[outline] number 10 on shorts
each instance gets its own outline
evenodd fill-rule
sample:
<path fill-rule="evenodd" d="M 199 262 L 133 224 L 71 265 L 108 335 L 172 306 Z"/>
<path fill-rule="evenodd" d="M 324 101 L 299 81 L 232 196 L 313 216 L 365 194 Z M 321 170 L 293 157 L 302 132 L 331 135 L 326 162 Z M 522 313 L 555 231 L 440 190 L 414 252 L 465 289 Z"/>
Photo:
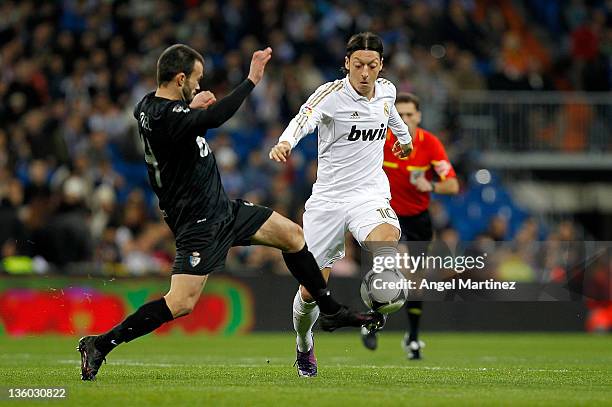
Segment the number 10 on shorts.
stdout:
<path fill-rule="evenodd" d="M 383 219 L 388 219 L 388 218 L 396 220 L 398 219 L 393 209 L 389 208 L 379 208 L 377 210 Z"/>

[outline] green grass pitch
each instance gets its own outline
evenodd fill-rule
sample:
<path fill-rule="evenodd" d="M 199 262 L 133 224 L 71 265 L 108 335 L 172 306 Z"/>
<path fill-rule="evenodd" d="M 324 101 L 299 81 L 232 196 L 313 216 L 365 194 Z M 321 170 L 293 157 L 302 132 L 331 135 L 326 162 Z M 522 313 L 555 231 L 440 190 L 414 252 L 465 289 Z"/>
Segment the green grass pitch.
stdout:
<path fill-rule="evenodd" d="M 7 400 L 8 387 L 67 387 L 67 399 L 48 401 L 54 405 L 106 406 L 139 405 L 178 406 L 324 406 L 509 405 L 612 405 L 612 337 L 581 334 L 551 334 L 431 333 L 423 336 L 427 344 L 422 361 L 407 361 L 399 346 L 401 334 L 389 332 L 382 334 L 377 352 L 364 350 L 356 331 L 316 335 L 316 347 L 319 364 L 319 378 L 301 380 L 292 366 L 294 359 L 294 339 L 291 332 L 225 337 L 172 335 L 147 337 L 122 345 L 111 354 L 94 382 L 81 382 L 79 378 L 79 354 L 75 350 L 77 338 L 37 337 L 12 339 L 0 337 L 0 405 L 44 405 L 39 401 Z"/>

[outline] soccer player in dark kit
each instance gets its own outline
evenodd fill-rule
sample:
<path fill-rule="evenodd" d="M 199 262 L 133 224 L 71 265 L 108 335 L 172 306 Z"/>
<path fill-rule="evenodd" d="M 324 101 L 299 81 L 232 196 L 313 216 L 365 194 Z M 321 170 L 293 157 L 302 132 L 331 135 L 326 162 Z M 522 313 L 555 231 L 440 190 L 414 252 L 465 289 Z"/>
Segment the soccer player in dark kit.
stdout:
<path fill-rule="evenodd" d="M 211 92 L 200 92 L 199 82 L 204 74 L 204 59 L 199 53 L 186 45 L 177 44 L 165 49 L 157 63 L 157 90 L 146 95 L 137 105 L 134 111 L 142 141 L 150 182 L 159 200 L 159 205 L 166 222 L 175 235 L 177 252 L 173 268 L 170 289 L 165 296 L 145 304 L 113 329 L 101 335 L 82 337 L 77 347 L 81 355 L 81 380 L 93 380 L 107 354 L 118 345 L 152 332 L 164 323 L 190 313 L 196 304 L 209 274 L 223 269 L 228 251 L 232 246 L 255 244 L 270 246 L 282 250 L 285 263 L 294 277 L 313 294 L 322 314 L 320 321 L 321 328 L 328 331 L 347 326 L 357 327 L 379 323 L 382 316 L 376 313 L 357 313 L 338 303 L 332 298 L 325 281 L 313 256 L 306 246 L 302 229 L 296 224 L 268 208 L 240 200 L 229 200 L 223 188 L 214 155 L 205 139 L 207 129 L 219 127 L 233 115 L 253 88 L 262 79 L 265 67 L 271 57 L 272 49 L 268 48 L 253 53 L 248 77 L 227 96 L 218 101 Z"/>

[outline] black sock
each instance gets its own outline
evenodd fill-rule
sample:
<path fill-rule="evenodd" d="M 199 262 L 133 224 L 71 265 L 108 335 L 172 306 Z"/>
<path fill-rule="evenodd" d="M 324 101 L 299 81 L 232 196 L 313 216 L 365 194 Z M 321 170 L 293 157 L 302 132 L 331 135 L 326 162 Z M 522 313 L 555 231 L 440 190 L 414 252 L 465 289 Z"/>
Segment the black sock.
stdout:
<path fill-rule="evenodd" d="M 418 336 L 420 317 L 421 317 L 423 304 L 422 301 L 410 301 L 406 303 L 406 308 L 409 324 L 409 342 L 416 341 L 418 340 Z"/>
<path fill-rule="evenodd" d="M 308 251 L 306 243 L 303 248 L 298 252 L 294 253 L 283 252 L 283 258 L 290 272 L 298 281 L 301 285 L 305 287 L 315 300 L 322 313 L 329 315 L 334 314 L 340 310 L 340 306 L 331 296 L 331 294 L 327 288 L 327 285 L 312 253 Z"/>
<path fill-rule="evenodd" d="M 164 323 L 173 320 L 172 314 L 163 297 L 157 300 L 152 301 L 143 305 L 135 312 L 127 317 L 123 322 L 116 326 L 108 332 L 97 337 L 94 343 L 96 348 L 101 352 L 106 354 L 119 344 L 124 342 L 128 342 L 134 339 L 147 334 L 158 328 Z"/>

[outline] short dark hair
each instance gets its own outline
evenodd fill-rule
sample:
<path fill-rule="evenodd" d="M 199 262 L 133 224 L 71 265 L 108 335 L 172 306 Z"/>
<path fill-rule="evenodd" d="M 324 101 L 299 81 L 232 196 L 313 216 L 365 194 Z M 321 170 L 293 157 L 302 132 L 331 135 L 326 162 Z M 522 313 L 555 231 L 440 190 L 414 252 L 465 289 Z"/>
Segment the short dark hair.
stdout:
<path fill-rule="evenodd" d="M 370 50 L 375 51 L 379 53 L 381 60 L 383 57 L 383 43 L 381 38 L 377 35 L 371 32 L 362 32 L 352 36 L 347 42 L 346 51 L 346 56 L 350 58 L 350 57 L 355 51 L 362 50 Z"/>
<path fill-rule="evenodd" d="M 173 79 L 177 74 L 182 73 L 189 77 L 193 71 L 196 61 L 201 62 L 204 66 L 204 60 L 202 55 L 189 46 L 182 44 L 175 44 L 165 49 L 160 56 L 157 62 L 157 82 L 158 86 L 167 83 Z"/>
<path fill-rule="evenodd" d="M 396 99 L 396 104 L 401 103 L 413 103 L 417 111 L 420 111 L 420 99 L 415 95 L 411 93 L 406 92 L 402 92 L 397 94 Z"/>
<path fill-rule="evenodd" d="M 382 61 L 383 55 L 383 43 L 381 38 L 377 35 L 371 32 L 361 32 L 350 37 L 347 43 L 346 48 L 346 57 L 350 59 L 351 55 L 356 51 L 361 50 L 370 50 L 378 52 Z M 348 70 L 343 65 L 340 71 L 344 74 L 348 74 Z"/>

